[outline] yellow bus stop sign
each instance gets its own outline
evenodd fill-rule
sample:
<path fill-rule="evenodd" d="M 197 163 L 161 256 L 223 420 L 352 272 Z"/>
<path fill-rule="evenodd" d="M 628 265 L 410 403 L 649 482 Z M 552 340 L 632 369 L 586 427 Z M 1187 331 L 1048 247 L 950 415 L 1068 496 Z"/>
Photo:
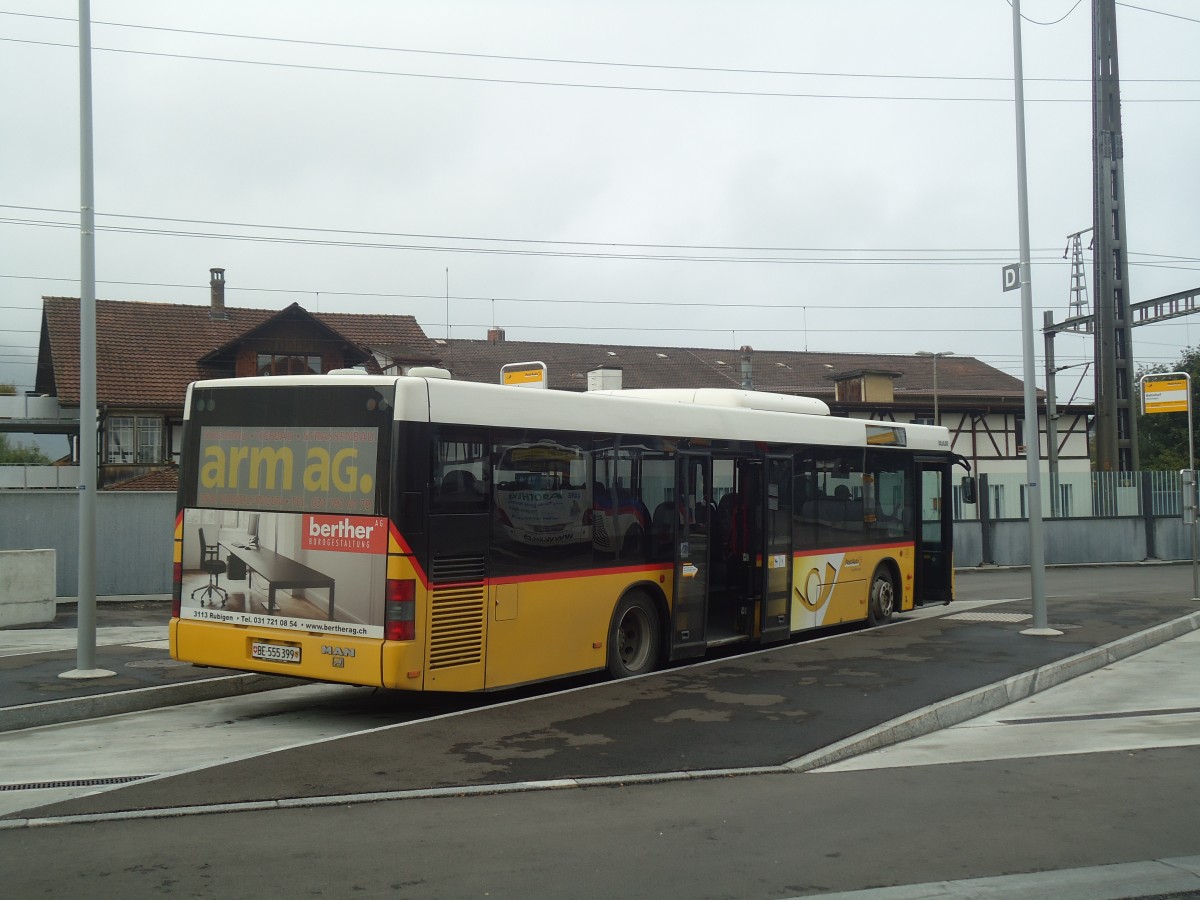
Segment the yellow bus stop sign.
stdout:
<path fill-rule="evenodd" d="M 525 362 L 523 363 L 513 363 L 504 365 L 501 370 L 501 384 L 508 386 L 543 388 L 547 388 L 547 366 L 541 362 Z"/>
<path fill-rule="evenodd" d="M 1189 407 L 1188 386 L 1187 379 L 1177 378 L 1158 380 L 1146 379 L 1143 384 L 1143 410 L 1145 414 L 1160 413 L 1187 412 Z"/>

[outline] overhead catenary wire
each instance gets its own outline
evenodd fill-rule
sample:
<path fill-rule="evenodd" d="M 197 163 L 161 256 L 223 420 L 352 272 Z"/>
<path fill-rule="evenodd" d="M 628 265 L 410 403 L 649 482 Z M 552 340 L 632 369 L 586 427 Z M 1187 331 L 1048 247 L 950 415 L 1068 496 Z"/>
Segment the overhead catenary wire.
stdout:
<path fill-rule="evenodd" d="M 752 68 L 724 66 L 703 66 L 606 60 L 593 60 L 563 57 L 545 57 L 458 51 L 340 42 L 159 26 L 131 23 L 93 20 L 94 26 L 266 43 L 343 50 L 352 50 L 466 59 L 559 65 L 706 73 L 833 78 L 928 81 L 967 81 L 1012 83 L 1010 75 L 946 75 L 818 71 Z M 0 11 L 0 15 L 64 22 L 74 24 L 75 18 L 42 14 Z M 1027 77 L 1027 82 L 1091 84 L 1091 78 Z M 1194 82 L 1200 79 L 1128 79 L 1124 82 L 1156 83 Z M 1122 3 L 1117 4 L 1135 9 L 1144 9 Z"/>
<path fill-rule="evenodd" d="M 558 300 L 535 298 L 509 298 L 514 302 L 549 303 L 576 302 L 586 303 L 591 301 L 582 300 L 578 301 L 570 300 Z M 866 73 L 845 73 L 843 77 L 859 77 L 868 78 L 872 77 L 889 78 L 901 78 L 907 76 L 901 76 L 883 75 L 877 76 Z M 1189 269 L 1192 267 L 1185 265 L 1168 265 L 1160 263 L 1151 263 L 1147 262 L 1141 264 L 1149 266 L 1152 265 L 1163 268 L 1182 269 Z M 946 76 L 945 80 L 991 80 L 986 77 L 966 76 Z M 515 243 L 532 243 L 518 239 L 499 239 L 477 238 L 474 240 L 503 241 Z M 160 233 L 170 236 L 178 236 L 182 237 L 193 236 L 186 232 L 181 232 L 177 235 L 168 230 L 164 230 Z M 803 308 L 810 309 L 817 309 L 822 307 L 812 304 L 800 304 Z M 311 294 L 315 292 L 308 290 L 302 290 L 300 291 L 288 291 L 288 293 L 303 294 Z M 910 309 L 919 309 L 928 308 L 932 309 L 943 308 L 934 306 L 926 307 L 916 307 L 905 305 Z M 345 296 L 370 296 L 353 292 L 344 292 Z M 429 248 L 448 252 L 457 249 L 452 247 L 444 248 Z M 601 65 L 604 63 L 595 63 L 584 61 L 576 61 L 582 64 L 597 65 Z M 229 236 L 222 238 L 231 240 L 242 239 L 241 236 Z M 957 260 L 952 262 L 938 261 L 938 264 L 959 264 Z M 212 236 L 205 234 L 199 234 L 195 237 L 206 239 Z M 855 308 L 876 308 L 858 304 L 854 304 Z M 972 309 L 988 308 L 994 308 L 987 306 L 982 307 L 972 304 Z M 1044 264 L 1055 264 L 1057 261 L 1046 259 Z M 632 245 L 623 244 L 619 245 L 612 245 L 621 247 L 640 246 L 638 245 Z M 695 304 L 698 305 L 710 305 L 716 308 L 723 304 Z M 820 264 L 822 260 L 807 260 L 814 264 Z M 942 78 L 942 76 L 924 76 L 928 79 Z M 664 255 L 663 258 L 676 260 L 676 257 Z M 359 246 L 348 241 L 344 246 Z M 261 289 L 264 290 L 275 290 L 281 292 L 286 292 L 281 289 Z M 785 309 L 790 307 L 781 304 L 778 308 Z M 822 74 L 820 73 L 790 73 L 791 74 Z M 459 238 L 446 237 L 447 240 L 458 240 Z M 1086 79 L 1073 79 L 1073 81 L 1083 82 Z M 880 253 L 889 252 L 905 252 L 903 251 L 879 251 Z M 766 69 L 759 74 L 770 74 Z M 843 307 L 831 306 L 830 309 L 839 309 Z M 481 249 L 475 249 L 474 252 L 486 252 Z M 145 233 L 152 234 L 158 233 L 153 231 L 149 231 Z M 1185 258 L 1181 261 L 1187 262 L 1192 260 Z M 397 249 L 411 249 L 406 246 Z M 722 329 L 709 329 L 713 331 L 719 331 Z M 754 70 L 745 70 L 750 74 Z M 631 255 L 627 258 L 639 258 Z M 845 264 L 838 261 L 833 264 Z M 682 248 L 688 245 L 677 245 Z M 332 292 L 335 295 L 343 292 Z M 556 62 L 553 60 L 545 60 L 548 62 Z M 987 262 L 979 262 L 980 266 Z M 647 247 L 654 245 L 639 245 Z M 618 302 L 632 302 L 630 301 L 615 301 Z M 1052 81 L 1056 79 L 1047 79 L 1047 81 Z M 957 253 L 961 251 L 947 251 Z M 675 305 L 688 305 L 686 304 L 672 304 Z M 1008 307 L 994 307 L 995 308 L 1006 308 Z M 548 246 L 552 242 L 546 242 Z M 680 261 L 685 257 L 679 257 Z M 248 290 L 250 289 L 240 288 L 242 290 Z M 320 293 L 332 293 L 323 291 Z M 1129 4 L 1118 4 L 1124 6 Z M 1133 79 L 1126 79 L 1127 82 Z M 556 243 L 566 243 L 564 242 L 553 242 Z M 1170 256 L 1166 259 L 1173 259 Z M 412 51 L 416 53 L 422 51 Z M 456 54 L 446 54 L 450 56 Z M 928 253 L 934 251 L 924 251 Z M 417 297 L 420 295 L 413 295 L 412 296 Z M 1150 10 L 1152 13 L 1157 11 Z M 139 26 L 129 26 L 132 27 L 141 27 Z M 508 326 L 511 327 L 520 327 L 518 326 Z M 671 67 L 662 67 L 666 69 Z M 253 226 L 244 226 L 248 228 Z M 472 251 L 463 251 L 467 253 Z M 700 261 L 709 261 L 701 259 Z M 672 246 L 670 245 L 661 245 L 664 246 Z M 410 248 L 413 249 L 421 249 L 419 248 Z M 881 308 L 889 308 L 887 307 L 878 307 Z M 1000 80 L 998 76 L 996 80 Z M 622 258 L 618 256 L 615 258 Z M 720 71 L 719 69 L 714 71 Z M 999 250 L 994 252 L 1000 252 Z M 190 285 L 189 287 L 195 287 Z"/>
<path fill-rule="evenodd" d="M 259 234 L 242 234 L 114 225 L 96 225 L 97 232 L 301 246 L 497 255 L 503 256 L 648 261 L 765 264 L 786 265 L 870 265 L 874 266 L 953 265 L 995 265 L 1002 257 L 842 257 L 701 255 L 680 253 L 644 253 L 492 247 L 466 245 L 426 244 L 342 240 Z M 77 223 L 5 217 L 0 219 L 0 224 L 47 228 L 76 229 Z M 1056 251 L 1038 261 L 1061 264 Z M 297 229 L 301 231 L 316 231 L 316 229 Z"/>
<path fill-rule="evenodd" d="M 793 99 L 865 100 L 872 101 L 970 103 L 1012 103 L 1010 96 L 955 96 L 864 94 L 786 91 L 744 90 L 649 85 L 610 84 L 476 76 L 421 72 L 406 72 L 391 70 L 249 59 L 95 46 L 92 51 L 138 56 L 308 71 L 418 79 L 448 82 L 494 84 L 512 86 L 566 88 L 605 91 L 621 91 L 683 95 Z M 1200 97 L 1144 98 L 1124 97 L 1122 103 L 1179 103 L 1200 102 Z M 75 49 L 75 45 L 63 42 L 4 37 L 0 37 L 0 42 Z M 1045 103 L 1091 103 L 1090 95 L 1078 98 L 1026 97 L 1026 102 Z"/>
<path fill-rule="evenodd" d="M 979 253 L 1010 254 L 1017 251 L 1010 247 L 990 248 L 912 248 L 808 247 L 650 243 L 619 241 L 590 241 L 532 238 L 509 238 L 473 235 L 454 235 L 434 233 L 400 232 L 225 221 L 158 216 L 128 213 L 102 212 L 96 214 L 102 218 L 131 219 L 145 221 L 255 229 L 432 240 L 442 240 L 540 244 L 558 246 L 630 247 L 644 249 L 704 250 L 717 251 L 863 253 Z M 62 208 L 22 206 L 0 203 L 0 209 L 11 209 L 24 211 L 76 215 L 76 210 Z M 1039 248 L 1037 252 L 1058 252 L 1053 248 Z M 75 224 L 68 222 L 55 224 Z M 1184 257 L 1168 256 L 1177 259 Z"/>
<path fill-rule="evenodd" d="M 986 248 L 974 247 L 953 248 L 945 247 L 791 247 L 787 246 L 644 243 L 624 241 L 592 241 L 534 238 L 519 238 L 338 228 L 156 216 L 140 214 L 107 212 L 97 214 L 102 218 L 109 218 L 270 231 L 450 241 L 578 247 L 631 248 L 653 250 L 691 250 L 743 252 L 856 254 L 991 254 L 996 258 L 984 260 L 990 262 L 1006 260 L 1015 250 L 1007 247 Z M 9 209 L 75 216 L 75 211 L 62 208 L 21 206 L 0 203 L 0 209 Z M 1200 257 L 1131 251 L 1131 255 L 1184 262 L 1200 262 Z M 73 221 L 57 222 L 36 219 L 0 218 L 0 223 L 15 224 L 75 226 Z M 1052 248 L 1037 248 L 1035 252 L 1048 254 L 1057 252 Z M 1058 262 L 1056 258 L 1047 258 L 1041 261 Z M 165 228 L 162 233 L 177 233 Z"/>

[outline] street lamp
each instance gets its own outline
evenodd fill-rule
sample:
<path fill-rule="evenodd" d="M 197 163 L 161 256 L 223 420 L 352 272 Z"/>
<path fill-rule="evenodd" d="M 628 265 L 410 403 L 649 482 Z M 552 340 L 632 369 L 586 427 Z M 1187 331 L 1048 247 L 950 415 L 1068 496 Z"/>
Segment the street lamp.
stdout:
<path fill-rule="evenodd" d="M 937 376 L 937 363 L 938 359 L 955 355 L 953 351 L 942 351 L 938 352 L 924 351 L 918 351 L 914 354 L 919 357 L 929 358 L 932 360 L 933 372 L 933 389 L 934 425 L 940 424 Z"/>

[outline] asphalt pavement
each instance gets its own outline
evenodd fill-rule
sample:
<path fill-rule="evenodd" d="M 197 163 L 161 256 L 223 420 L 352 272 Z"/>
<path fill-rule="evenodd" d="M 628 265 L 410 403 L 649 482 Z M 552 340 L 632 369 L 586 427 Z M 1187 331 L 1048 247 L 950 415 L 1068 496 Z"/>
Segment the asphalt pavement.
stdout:
<path fill-rule="evenodd" d="M 499 694 L 488 707 L 388 727 L 224 764 L 217 779 L 209 769 L 167 776 L 21 813 L 18 818 L 119 814 L 151 810 L 218 810 L 227 804 L 268 809 L 280 804 L 505 792 L 579 785 L 622 784 L 802 771 L 965 720 L 1200 627 L 1200 612 L 1187 589 L 1157 593 L 1122 588 L 1100 568 L 1095 590 L 1054 598 L 1052 623 L 1063 632 L 1055 637 L 1029 637 L 1019 633 L 1030 624 L 1031 602 L 1026 598 L 941 610 L 945 615 L 902 615 L 888 628 L 843 630 L 751 653 L 541 696 Z M 116 677 L 79 682 L 58 677 L 75 665 L 73 650 L 36 648 L 52 631 L 71 634 L 71 610 L 64 609 L 52 629 L 10 629 L 0 633 L 0 728 L 115 712 L 228 694 L 290 682 L 174 664 L 167 656 L 163 639 L 111 642 L 112 635 L 143 636 L 142 628 L 162 628 L 170 606 L 160 600 L 133 604 L 100 604 L 97 665 L 117 672 Z M 29 652 L 13 653 L 23 639 Z M 1007 584 L 999 572 L 991 584 Z"/>

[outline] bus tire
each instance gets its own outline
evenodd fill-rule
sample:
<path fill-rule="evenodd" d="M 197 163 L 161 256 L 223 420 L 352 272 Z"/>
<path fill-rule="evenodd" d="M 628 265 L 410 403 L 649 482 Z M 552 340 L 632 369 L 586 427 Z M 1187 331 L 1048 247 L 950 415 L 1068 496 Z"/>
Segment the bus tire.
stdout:
<path fill-rule="evenodd" d="M 896 604 L 896 582 L 891 568 L 885 564 L 881 564 L 876 569 L 871 581 L 868 605 L 868 617 L 871 625 L 878 625 L 886 623 L 892 618 Z"/>
<path fill-rule="evenodd" d="M 630 593 L 619 602 L 613 615 L 609 633 L 607 669 L 612 678 L 622 678 L 649 672 L 657 667 L 660 647 L 660 624 L 658 614 L 652 601 L 642 593 Z"/>

